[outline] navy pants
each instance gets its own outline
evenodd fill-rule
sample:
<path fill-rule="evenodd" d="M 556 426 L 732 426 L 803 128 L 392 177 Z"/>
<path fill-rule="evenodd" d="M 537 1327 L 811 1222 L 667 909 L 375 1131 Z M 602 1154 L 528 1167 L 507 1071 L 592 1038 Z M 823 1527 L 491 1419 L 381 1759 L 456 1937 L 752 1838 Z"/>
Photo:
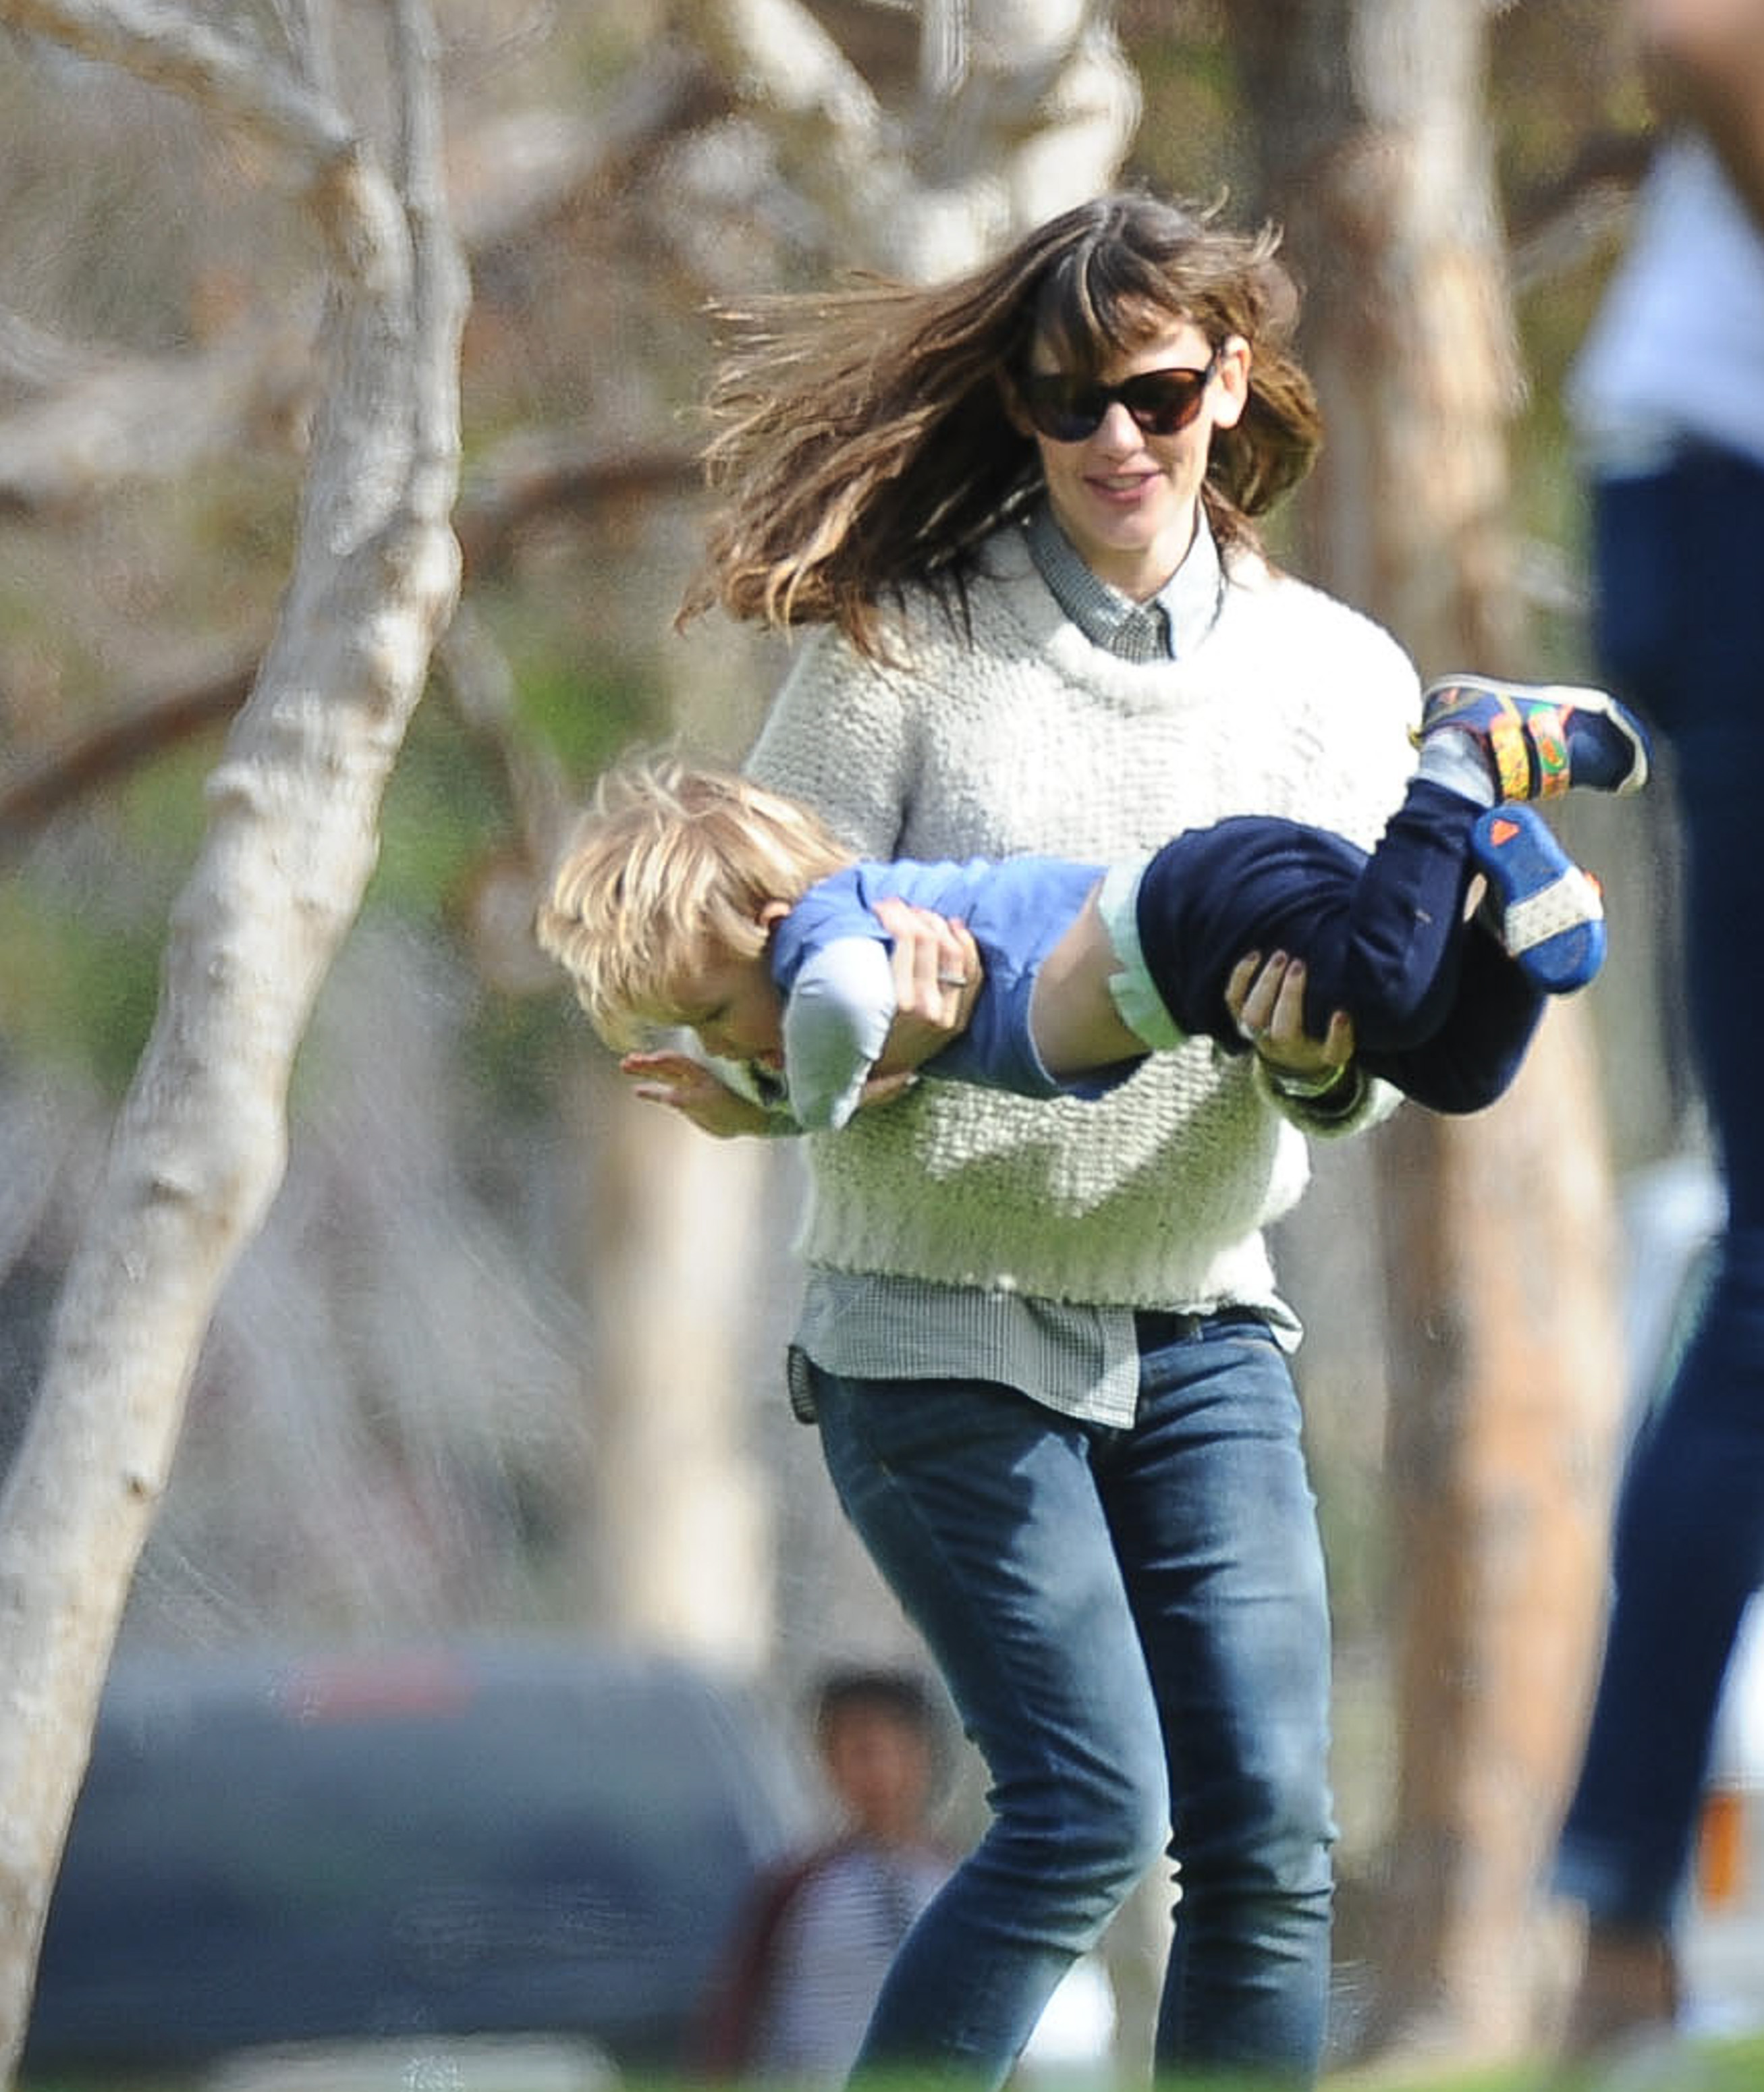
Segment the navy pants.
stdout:
<path fill-rule="evenodd" d="M 1564 1830 L 1556 1882 L 1606 1924 L 1652 1929 L 1668 1926 L 1686 1875 L 1722 1685 L 1745 1604 L 1764 1575 L 1764 1113 L 1758 1096 L 1758 1044 L 1764 1010 L 1764 852 L 1758 848 L 1764 769 L 1764 467 L 1734 456 L 1693 451 L 1660 475 L 1607 482 L 1597 490 L 1595 512 L 1600 651 L 1612 680 L 1671 743 L 1685 856 L 1684 983 L 1688 1014 L 1729 1208 L 1710 1298 L 1669 1389 L 1640 1429 L 1625 1480 L 1615 1533 L 1615 1600 L 1586 1753 Z"/>
<path fill-rule="evenodd" d="M 1430 1109 L 1451 1113 L 1473 1113 L 1492 1103 L 1513 1081 L 1541 1014 L 1544 998 L 1491 934 L 1463 915 L 1470 877 L 1469 836 L 1483 809 L 1456 793 L 1418 777 L 1371 854 L 1331 832 L 1282 819 L 1247 815 L 1183 834 L 1151 860 L 1139 886 L 1136 923 L 1148 968 L 1171 1018 L 1187 1034 L 1212 1037 L 1229 1050 L 1247 1050 L 1225 1005 L 1229 975 L 1247 953 L 1285 953 L 1306 961 L 1308 1028 L 1320 1035 L 1336 1008 L 1352 1015 L 1359 1063 Z"/>

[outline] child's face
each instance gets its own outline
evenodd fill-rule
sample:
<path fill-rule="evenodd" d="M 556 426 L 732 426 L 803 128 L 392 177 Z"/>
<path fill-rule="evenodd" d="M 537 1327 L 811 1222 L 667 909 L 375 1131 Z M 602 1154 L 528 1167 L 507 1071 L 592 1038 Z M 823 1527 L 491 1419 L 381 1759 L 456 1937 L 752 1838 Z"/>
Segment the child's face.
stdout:
<path fill-rule="evenodd" d="M 713 944 L 677 975 L 668 988 L 676 1019 L 694 1031 L 707 1052 L 721 1059 L 758 1064 L 774 1071 L 782 1068 L 781 999 L 772 979 L 765 953 L 744 957 Z"/>

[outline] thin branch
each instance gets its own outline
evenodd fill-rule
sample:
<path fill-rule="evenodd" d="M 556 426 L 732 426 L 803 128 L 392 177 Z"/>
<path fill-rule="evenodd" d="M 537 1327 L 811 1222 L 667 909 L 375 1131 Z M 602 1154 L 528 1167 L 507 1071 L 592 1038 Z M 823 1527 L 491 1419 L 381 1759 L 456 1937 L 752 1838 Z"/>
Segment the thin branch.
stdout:
<path fill-rule="evenodd" d="M 264 50 L 226 34 L 184 10 L 159 6 L 152 0 L 0 0 L 0 20 L 184 97 L 225 116 L 227 121 L 284 149 L 314 172 L 355 147 L 356 130 L 332 102 L 314 93 Z"/>
<path fill-rule="evenodd" d="M 582 517 L 619 502 L 688 495 L 699 483 L 698 459 L 685 448 L 610 449 L 565 435 L 537 440 L 529 435 L 486 463 L 456 513 L 456 526 L 467 577 L 481 580 L 505 566 L 522 532 L 551 517 Z M 137 694 L 101 721 L 0 782 L 0 863 L 15 857 L 50 820 L 65 810 L 233 717 L 249 694 L 263 650 L 259 644 L 195 681 Z"/>
<path fill-rule="evenodd" d="M 0 365 L 26 377 L 40 395 L 26 408 L 0 419 L 0 517 L 70 516 L 97 504 L 115 486 L 162 480 L 265 440 L 280 444 L 303 429 L 317 375 L 309 335 L 280 315 L 273 322 L 244 326 L 210 349 L 180 359 L 115 357 L 63 341 L 0 309 Z M 606 123 L 589 123 L 573 112 L 521 118 L 518 134 L 508 125 L 490 126 L 453 154 L 453 165 L 480 169 L 452 206 L 474 265 L 481 267 L 590 193 L 627 183 L 641 161 L 685 128 L 726 110 L 727 92 L 707 67 L 664 53 L 629 88 Z"/>

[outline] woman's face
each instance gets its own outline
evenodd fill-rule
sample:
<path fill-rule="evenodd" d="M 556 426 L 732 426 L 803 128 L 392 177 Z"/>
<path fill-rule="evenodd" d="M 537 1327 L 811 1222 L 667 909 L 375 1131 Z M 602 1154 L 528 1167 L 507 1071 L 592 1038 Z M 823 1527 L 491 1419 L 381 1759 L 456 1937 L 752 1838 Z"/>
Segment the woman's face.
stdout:
<path fill-rule="evenodd" d="M 1193 420 L 1167 436 L 1143 430 L 1122 401 L 1111 401 L 1094 432 L 1076 441 L 1060 441 L 1035 429 L 1018 399 L 1007 400 L 1013 422 L 1037 443 L 1053 513 L 1074 547 L 1098 577 L 1140 602 L 1157 592 L 1180 566 L 1193 540 L 1201 489 L 1214 430 L 1236 423 L 1247 400 L 1251 351 L 1241 337 L 1232 336 L 1223 345 Z M 1104 384 L 1116 384 L 1145 372 L 1204 369 L 1214 352 L 1204 334 L 1193 323 L 1177 320 L 1100 372 Z M 1061 364 L 1046 341 L 1037 341 L 1029 365 L 1033 373 L 1058 371 Z"/>

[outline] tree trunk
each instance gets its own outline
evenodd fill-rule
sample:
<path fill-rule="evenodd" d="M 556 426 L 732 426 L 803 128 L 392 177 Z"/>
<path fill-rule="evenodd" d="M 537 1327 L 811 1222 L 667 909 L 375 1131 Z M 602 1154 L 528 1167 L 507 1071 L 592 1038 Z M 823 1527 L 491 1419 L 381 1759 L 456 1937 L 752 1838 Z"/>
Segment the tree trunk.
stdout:
<path fill-rule="evenodd" d="M 158 1017 L 126 1103 L 58 1305 L 37 1406 L 0 1504 L 0 2067 L 9 2082 L 24 2037 L 37 1949 L 116 1629 L 177 1440 L 186 1388 L 220 1285 L 275 1194 L 283 1165 L 287 1079 L 312 1005 L 374 865 L 380 797 L 456 589 L 457 551 L 448 522 L 458 473 L 457 349 L 466 294 L 442 197 L 435 53 L 421 0 L 388 6 L 400 162 L 385 166 L 313 75 L 168 11 L 150 26 L 79 0 L 0 0 L 0 17 L 182 93 L 296 165 L 328 255 L 331 296 L 321 347 L 325 368 L 298 546 L 279 627 L 209 787 L 210 828 L 170 926 Z"/>
<path fill-rule="evenodd" d="M 1387 1256 L 1392 1409 L 1387 1450 L 1396 1566 L 1399 1781 L 1386 1920 L 1367 2048 L 1439 2042 L 1462 2053 L 1510 2051 L 1533 2034 L 1540 2001 L 1541 1878 L 1578 1734 L 1601 1598 L 1606 1487 L 1623 1381 L 1612 1305 L 1610 1171 L 1585 1006 L 1554 1007 L 1516 1087 L 1498 1106 L 1469 1122 L 1429 1118 L 1411 1106 L 1377 1139 Z M 1290 256 L 1308 286 L 1308 357 L 1322 395 L 1329 438 L 1306 515 L 1312 573 L 1393 628 L 1429 678 L 1462 667 L 1524 675 L 1505 436 L 1517 391 L 1515 339 L 1483 112 L 1483 0 L 1322 0 L 1299 11 L 1273 3 L 1233 8 L 1230 32 L 1260 126 L 1270 210 L 1286 223 Z"/>
<path fill-rule="evenodd" d="M 776 1623 L 768 1494 L 759 1467 L 754 1398 L 782 1403 L 782 1359 L 757 1362 L 767 1271 L 781 1247 L 767 1230 L 766 1178 L 774 1159 L 766 1142 L 711 1140 L 669 1112 L 634 1100 L 608 1061 L 594 1050 L 571 1088 L 569 1112 L 590 1169 L 584 1229 L 585 1290 L 594 1315 L 585 1401 L 594 1420 L 588 1497 L 597 1510 L 582 1535 L 584 1614 L 633 1646 L 666 1649 L 753 1675 L 771 1653 Z"/>
<path fill-rule="evenodd" d="M 1139 110 L 1138 86 L 1099 0 L 927 0 L 919 11 L 915 94 L 893 107 L 877 93 L 807 0 L 707 0 L 692 13 L 694 31 L 742 100 L 761 110 L 791 176 L 800 181 L 831 230 L 838 268 L 870 267 L 910 280 L 931 281 L 975 266 L 1029 227 L 1112 184 L 1131 141 Z"/>

